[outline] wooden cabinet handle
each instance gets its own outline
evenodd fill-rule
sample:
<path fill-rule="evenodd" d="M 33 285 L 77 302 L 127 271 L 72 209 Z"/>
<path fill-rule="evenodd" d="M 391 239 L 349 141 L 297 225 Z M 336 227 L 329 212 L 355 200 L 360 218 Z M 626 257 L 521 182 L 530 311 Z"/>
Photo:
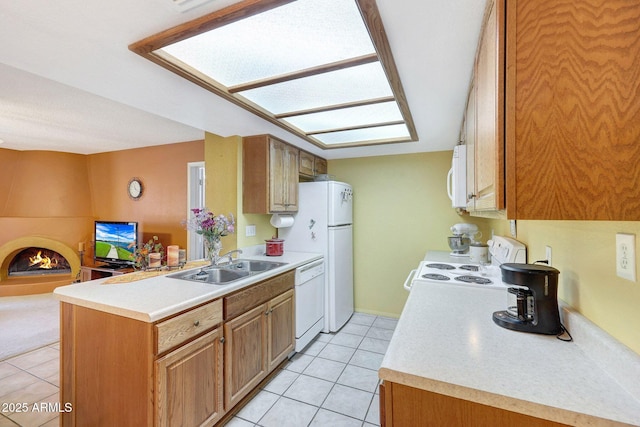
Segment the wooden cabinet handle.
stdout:
<path fill-rule="evenodd" d="M 200 323 L 199 320 L 197 320 L 192 324 L 196 327 L 198 327 Z"/>

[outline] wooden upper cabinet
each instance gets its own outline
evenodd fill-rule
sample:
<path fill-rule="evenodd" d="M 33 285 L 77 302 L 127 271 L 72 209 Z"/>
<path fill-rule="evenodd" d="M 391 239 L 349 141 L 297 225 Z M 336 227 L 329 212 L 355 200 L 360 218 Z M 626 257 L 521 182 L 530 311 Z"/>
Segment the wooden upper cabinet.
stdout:
<path fill-rule="evenodd" d="M 282 212 L 296 212 L 298 208 L 298 149 L 270 135 L 261 135 L 243 138 L 243 212 L 264 214 Z"/>
<path fill-rule="evenodd" d="M 509 0 L 506 21 L 506 91 L 507 217 L 523 219 L 605 220 L 640 220 L 640 87 L 640 2 L 624 0 L 558 0 L 553 2 L 515 1 Z"/>
<path fill-rule="evenodd" d="M 314 166 L 315 162 L 315 156 L 311 154 L 304 151 L 300 151 L 299 162 L 299 175 L 304 176 L 313 177 L 315 174 L 315 170 Z"/>
<path fill-rule="evenodd" d="M 318 175 L 325 174 L 327 173 L 327 163 L 326 159 L 319 157 L 313 155 L 307 152 L 300 150 L 299 161 L 299 172 L 301 179 L 308 178 L 312 178 Z"/>
<path fill-rule="evenodd" d="M 485 20 L 476 58 L 472 88 L 469 96 L 466 117 L 466 142 L 469 146 L 467 150 L 467 188 L 468 198 L 467 209 L 471 211 L 496 211 L 505 208 L 504 165 L 504 6 L 504 0 L 495 0 L 488 3 Z"/>
<path fill-rule="evenodd" d="M 315 157 L 314 166 L 314 175 L 328 174 L 327 173 L 327 160 L 323 158 L 317 157 Z"/>
<path fill-rule="evenodd" d="M 472 213 L 475 209 L 475 182 L 475 163 L 476 165 L 475 150 L 476 122 L 475 111 L 476 113 L 475 96 L 475 85 L 472 85 L 468 98 L 463 130 L 465 135 L 466 155 L 466 173 L 467 205 L 466 209 Z"/>

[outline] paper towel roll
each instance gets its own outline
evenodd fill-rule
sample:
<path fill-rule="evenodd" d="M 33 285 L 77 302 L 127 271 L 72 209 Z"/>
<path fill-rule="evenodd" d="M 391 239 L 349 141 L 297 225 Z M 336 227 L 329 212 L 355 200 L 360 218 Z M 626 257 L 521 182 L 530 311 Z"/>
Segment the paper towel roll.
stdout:
<path fill-rule="evenodd" d="M 270 221 L 271 225 L 275 227 L 276 228 L 284 228 L 291 227 L 294 223 L 294 217 L 291 215 L 287 215 L 273 214 Z"/>

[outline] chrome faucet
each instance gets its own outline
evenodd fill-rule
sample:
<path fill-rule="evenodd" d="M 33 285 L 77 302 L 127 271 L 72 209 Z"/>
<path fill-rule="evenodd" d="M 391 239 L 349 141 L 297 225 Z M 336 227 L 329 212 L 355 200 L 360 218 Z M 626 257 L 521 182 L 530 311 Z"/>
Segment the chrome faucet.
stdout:
<path fill-rule="evenodd" d="M 230 264 L 233 260 L 232 256 L 234 252 L 235 253 L 241 254 L 242 252 L 242 250 L 240 249 L 236 249 L 231 251 L 219 257 L 214 261 L 214 265 L 219 265 L 222 261 L 224 258 L 228 257 L 229 259 L 228 263 L 229 262 Z"/>

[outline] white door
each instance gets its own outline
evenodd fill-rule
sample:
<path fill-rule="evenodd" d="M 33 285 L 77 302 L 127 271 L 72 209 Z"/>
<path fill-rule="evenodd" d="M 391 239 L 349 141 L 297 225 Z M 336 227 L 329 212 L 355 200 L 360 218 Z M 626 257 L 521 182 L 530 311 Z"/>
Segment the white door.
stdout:
<path fill-rule="evenodd" d="M 327 264 L 328 272 L 328 299 L 327 308 L 328 314 L 325 318 L 325 323 L 328 317 L 329 329 L 332 333 L 338 330 L 349 320 L 354 311 L 353 272 L 353 256 L 352 233 L 352 225 L 346 226 L 334 227 L 329 228 L 329 235 L 328 260 Z"/>
<path fill-rule="evenodd" d="M 337 226 L 349 224 L 352 224 L 352 201 L 353 195 L 351 186 L 343 182 L 331 181 L 328 184 L 328 226 Z"/>
<path fill-rule="evenodd" d="M 188 165 L 188 186 L 187 217 L 188 219 L 192 217 L 191 209 L 205 207 L 205 167 L 204 162 L 190 162 Z M 191 230 L 187 230 L 187 260 L 196 260 L 204 258 L 204 244 L 202 236 Z"/>

